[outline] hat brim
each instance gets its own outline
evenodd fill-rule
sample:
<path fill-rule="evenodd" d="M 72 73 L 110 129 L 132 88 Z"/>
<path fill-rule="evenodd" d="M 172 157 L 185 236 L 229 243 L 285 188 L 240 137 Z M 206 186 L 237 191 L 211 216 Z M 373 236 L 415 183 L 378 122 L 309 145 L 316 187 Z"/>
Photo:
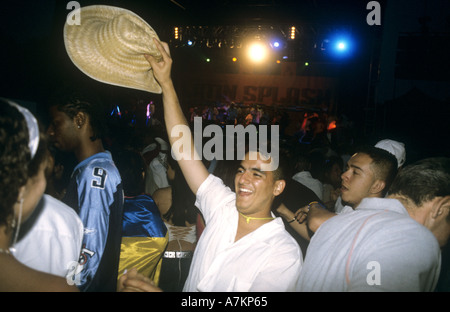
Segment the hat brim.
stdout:
<path fill-rule="evenodd" d="M 149 62 L 145 59 L 144 54 L 148 54 L 158 58 L 162 57 L 152 38 L 159 39 L 152 27 L 136 14 L 128 10 L 116 7 L 100 5 L 93 5 L 80 8 L 80 25 L 65 23 L 64 30 L 64 41 L 66 50 L 72 62 L 86 75 L 100 82 L 160 94 L 162 90 L 155 78 Z"/>

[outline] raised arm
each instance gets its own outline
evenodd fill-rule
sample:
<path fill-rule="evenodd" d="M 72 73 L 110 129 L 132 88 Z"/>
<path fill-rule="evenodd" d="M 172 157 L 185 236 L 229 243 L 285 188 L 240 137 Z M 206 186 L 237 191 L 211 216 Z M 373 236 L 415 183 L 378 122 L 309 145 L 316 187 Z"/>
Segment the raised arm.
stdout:
<path fill-rule="evenodd" d="M 193 137 L 186 119 L 180 106 L 179 101 L 173 83 L 171 76 L 172 59 L 170 53 L 167 43 L 161 42 L 154 38 L 156 46 L 163 56 L 162 60 L 158 62 L 155 58 L 149 55 L 144 56 L 149 62 L 153 70 L 154 76 L 159 83 L 162 89 L 162 96 L 164 108 L 164 118 L 169 139 L 172 148 L 172 152 L 176 157 L 187 182 L 192 191 L 196 194 L 198 189 L 203 182 L 209 175 L 207 169 L 199 158 L 194 156 L 195 151 Z"/>

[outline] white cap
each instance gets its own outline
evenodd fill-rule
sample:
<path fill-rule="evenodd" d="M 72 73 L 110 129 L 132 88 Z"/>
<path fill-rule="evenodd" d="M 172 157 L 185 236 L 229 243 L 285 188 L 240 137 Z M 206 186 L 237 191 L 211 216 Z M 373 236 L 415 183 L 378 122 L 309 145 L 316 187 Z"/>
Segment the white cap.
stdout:
<path fill-rule="evenodd" d="M 141 154 L 143 155 L 148 152 L 150 152 L 156 149 L 157 148 L 157 144 L 156 143 L 152 143 L 150 144 L 144 148 Z"/>
<path fill-rule="evenodd" d="M 161 147 L 161 151 L 169 151 L 170 149 L 169 144 L 167 142 L 162 139 L 158 137 L 156 137 L 155 140 L 160 146 Z"/>
<path fill-rule="evenodd" d="M 401 167 L 404 163 L 406 159 L 406 154 L 405 147 L 404 143 L 388 139 L 386 139 L 379 141 L 375 146 L 375 147 L 383 149 L 389 152 L 394 155 L 397 159 L 398 165 L 398 167 Z"/>

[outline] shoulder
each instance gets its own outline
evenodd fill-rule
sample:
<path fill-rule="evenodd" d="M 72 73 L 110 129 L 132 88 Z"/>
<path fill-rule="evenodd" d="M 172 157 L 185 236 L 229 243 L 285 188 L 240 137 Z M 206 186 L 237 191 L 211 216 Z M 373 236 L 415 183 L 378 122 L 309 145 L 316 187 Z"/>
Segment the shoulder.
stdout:
<path fill-rule="evenodd" d="M 163 215 L 169 208 L 170 208 L 172 200 L 172 189 L 169 185 L 169 187 L 166 187 L 158 189 L 152 194 L 152 197 L 155 203 Z"/>
<path fill-rule="evenodd" d="M 79 181 L 87 180 L 88 181 L 92 181 L 92 179 L 98 180 L 98 183 L 94 183 L 94 186 L 98 184 L 103 182 L 117 184 L 121 182 L 120 174 L 111 157 L 109 153 L 103 152 L 104 153 L 99 153 L 92 156 L 80 163 L 77 168 L 79 172 L 77 179 Z"/>
<path fill-rule="evenodd" d="M 47 194 L 43 194 L 43 204 L 44 202 L 43 210 L 38 220 L 36 225 L 40 227 L 48 227 L 62 234 L 65 234 L 62 232 L 68 232 L 70 233 L 82 230 L 83 225 L 81 220 L 77 213 L 70 207 L 64 203 L 57 199 Z"/>

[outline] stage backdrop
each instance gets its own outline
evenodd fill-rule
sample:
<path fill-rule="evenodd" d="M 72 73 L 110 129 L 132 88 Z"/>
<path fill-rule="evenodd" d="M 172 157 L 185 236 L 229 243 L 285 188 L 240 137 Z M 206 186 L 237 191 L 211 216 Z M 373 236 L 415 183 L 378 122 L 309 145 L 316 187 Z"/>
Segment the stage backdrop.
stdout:
<path fill-rule="evenodd" d="M 295 73 L 295 69 L 285 64 L 279 74 L 270 75 L 266 74 L 245 73 L 245 70 L 240 70 L 240 72 L 235 74 L 220 73 L 197 71 L 199 72 L 192 72 L 186 77 L 178 87 L 182 94 L 183 99 L 191 106 L 199 106 L 216 102 L 220 102 L 224 103 L 233 101 L 238 103 L 242 103 L 246 105 L 261 104 L 269 106 L 296 107 L 306 109 L 323 109 L 332 112 L 335 105 L 336 79 L 328 77 L 298 76 Z"/>

